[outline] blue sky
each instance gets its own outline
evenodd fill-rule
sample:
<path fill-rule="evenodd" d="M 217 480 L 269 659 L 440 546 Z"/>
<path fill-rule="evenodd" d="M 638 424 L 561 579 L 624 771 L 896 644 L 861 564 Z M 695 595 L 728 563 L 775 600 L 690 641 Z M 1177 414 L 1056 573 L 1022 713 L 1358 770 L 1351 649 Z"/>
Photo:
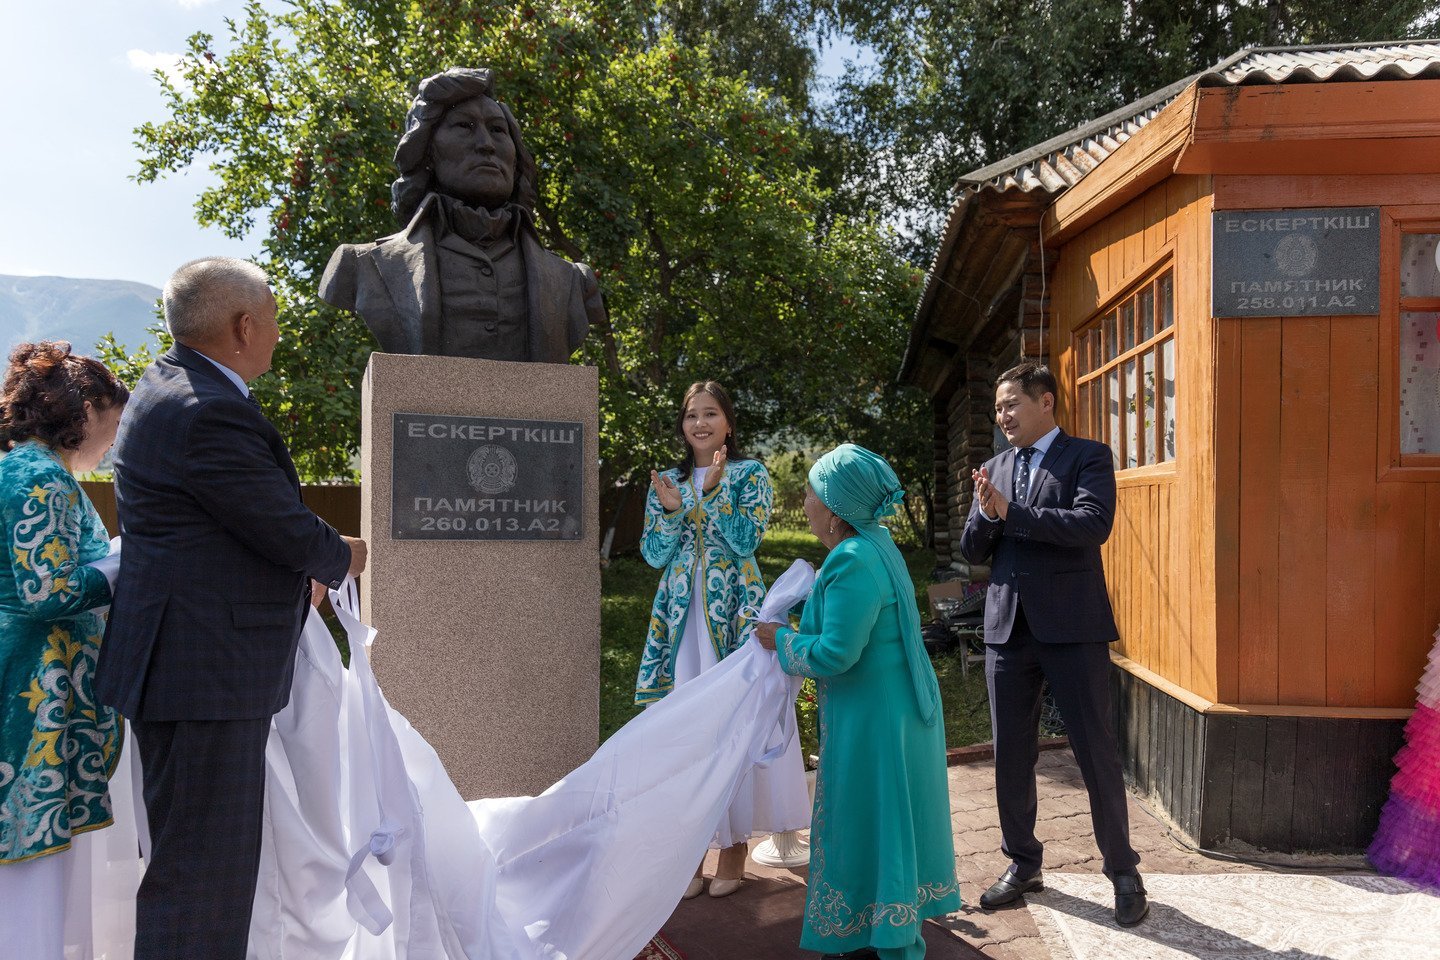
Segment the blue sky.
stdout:
<path fill-rule="evenodd" d="M 200 168 L 147 185 L 130 180 L 138 168 L 133 129 L 144 122 L 164 120 L 163 101 L 150 71 L 173 60 L 189 35 L 202 30 L 223 37 L 223 17 L 241 15 L 243 3 L 233 0 L 0 0 L 0 129 L 6 131 L 0 169 L 0 273 L 132 280 L 160 286 L 178 264 L 202 255 L 250 256 L 259 251 L 258 237 L 238 242 L 194 223 L 193 200 L 213 178 Z M 838 74 L 842 57 L 855 54 L 849 45 L 827 50 L 823 73 Z"/>
<path fill-rule="evenodd" d="M 0 273 L 134 280 L 160 286 L 179 263 L 205 254 L 251 255 L 259 244 L 237 242 L 194 224 L 193 199 L 209 180 L 207 171 L 195 171 L 154 184 L 139 184 L 129 179 L 138 168 L 133 129 L 145 121 L 163 119 L 163 104 L 151 71 L 158 54 L 180 51 L 186 37 L 198 30 L 221 33 L 223 16 L 237 14 L 243 7 L 234 0 L 0 0 L 0 128 L 6 131 L 0 169 Z"/>

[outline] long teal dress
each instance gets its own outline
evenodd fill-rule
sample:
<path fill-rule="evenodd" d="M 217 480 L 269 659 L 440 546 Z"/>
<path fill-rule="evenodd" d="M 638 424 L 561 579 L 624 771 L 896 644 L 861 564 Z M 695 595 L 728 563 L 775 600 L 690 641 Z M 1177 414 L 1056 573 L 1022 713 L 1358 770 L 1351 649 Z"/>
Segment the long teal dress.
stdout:
<path fill-rule="evenodd" d="M 66 850 L 74 835 L 109 825 L 113 819 L 106 785 L 119 759 L 122 728 L 118 714 L 95 701 L 91 686 L 105 619 L 94 609 L 109 604 L 112 592 L 102 571 L 84 566 L 108 554 L 108 535 L 92 504 L 58 456 L 41 442 L 21 442 L 0 459 L 0 511 L 10 563 L 0 565 L 0 866 Z"/>
<path fill-rule="evenodd" d="M 938 710 L 931 725 L 922 720 L 902 638 L 899 602 L 914 603 L 913 596 L 898 597 L 875 544 L 853 536 L 837 545 L 826 558 L 804 611 L 799 631 L 784 627 L 777 632 L 777 654 L 786 673 L 816 678 L 820 743 L 804 932 L 799 945 L 804 949 L 837 954 L 874 946 L 886 957 L 920 957 L 925 951 L 919 928 L 924 919 L 957 911 L 961 904 L 955 870 L 943 722 Z"/>

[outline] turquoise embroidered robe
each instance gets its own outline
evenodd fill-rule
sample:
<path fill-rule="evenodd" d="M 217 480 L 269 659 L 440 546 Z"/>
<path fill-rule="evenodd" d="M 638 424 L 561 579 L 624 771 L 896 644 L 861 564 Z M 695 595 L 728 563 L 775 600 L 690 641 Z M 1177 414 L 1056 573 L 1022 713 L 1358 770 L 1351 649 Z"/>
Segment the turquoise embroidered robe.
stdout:
<path fill-rule="evenodd" d="M 111 592 L 103 572 L 83 566 L 108 554 L 108 535 L 91 502 L 54 452 L 44 445 L 31 440 L 17 445 L 0 460 L 0 509 L 10 562 L 0 566 L 0 866 L 68 849 L 73 835 L 109 825 L 113 818 L 106 784 L 119 759 L 122 727 L 116 711 L 97 703 L 91 688 L 105 618 L 95 608 L 109 604 Z"/>
<path fill-rule="evenodd" d="M 672 513 L 665 511 L 653 489 L 648 495 L 641 549 L 649 565 L 663 570 L 652 608 L 649 628 L 637 680 L 635 702 L 642 705 L 662 699 L 674 686 L 675 656 L 691 604 L 696 562 L 704 563 L 702 608 L 717 660 L 722 659 L 739 646 L 747 629 L 765 596 L 765 587 L 754 554 L 764 534 L 772 507 L 773 491 L 768 473 L 759 461 L 745 460 L 728 463 L 723 478 L 712 491 L 697 500 L 692 482 L 680 482 L 678 468 L 662 474 L 677 483 L 682 499 L 682 509 Z"/>
<path fill-rule="evenodd" d="M 776 648 L 782 670 L 816 679 L 820 748 L 811 837 L 811 856 L 801 949 L 842 954 L 868 947 L 893 950 L 911 946 L 919 939 L 921 921 L 961 909 L 955 866 L 942 715 L 928 725 L 921 718 L 903 644 L 898 602 L 914 603 L 913 594 L 898 598 L 876 546 L 852 536 L 829 552 L 805 605 L 799 631 L 784 627 L 777 631 Z"/>

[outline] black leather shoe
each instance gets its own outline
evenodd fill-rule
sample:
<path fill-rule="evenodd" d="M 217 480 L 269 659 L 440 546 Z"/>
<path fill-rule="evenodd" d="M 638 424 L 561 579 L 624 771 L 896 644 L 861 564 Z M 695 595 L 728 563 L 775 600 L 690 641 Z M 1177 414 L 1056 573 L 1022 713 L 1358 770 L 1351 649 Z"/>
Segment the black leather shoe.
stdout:
<path fill-rule="evenodd" d="M 878 954 L 874 948 L 865 948 L 861 950 L 848 952 L 843 954 L 829 954 L 823 955 L 822 960 L 878 960 Z"/>
<path fill-rule="evenodd" d="M 988 910 L 1007 905 L 1018 901 L 1024 893 L 1043 890 L 1043 876 L 1039 871 L 1032 878 L 1024 879 L 1019 877 L 1016 867 L 1012 865 L 1002 876 L 983 893 L 980 899 L 980 907 Z"/>
<path fill-rule="evenodd" d="M 1140 923 L 1147 914 L 1149 907 L 1146 890 L 1138 873 L 1115 875 L 1113 882 L 1115 893 L 1115 912 L 1116 922 L 1122 927 L 1131 927 Z"/>

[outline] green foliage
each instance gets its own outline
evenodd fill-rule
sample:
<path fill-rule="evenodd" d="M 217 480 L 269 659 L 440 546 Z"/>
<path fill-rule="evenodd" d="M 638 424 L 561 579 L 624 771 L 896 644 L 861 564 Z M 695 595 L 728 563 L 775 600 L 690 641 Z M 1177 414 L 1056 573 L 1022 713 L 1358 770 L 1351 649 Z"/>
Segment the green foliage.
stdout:
<path fill-rule="evenodd" d="M 612 562 L 603 574 L 600 721 L 602 742 L 642 710 L 633 704 L 634 686 L 649 620 L 649 613 L 660 574 L 637 557 L 621 557 Z M 941 690 L 948 745 L 956 747 L 989 739 L 989 723 L 983 669 L 964 671 L 957 654 L 933 658 Z M 820 566 L 827 551 L 808 533 L 771 529 L 761 543 L 757 556 L 765 580 L 772 583 L 798 557 Z M 796 703 L 804 756 L 819 752 L 814 681 L 808 681 Z M 916 586 L 917 602 L 925 604 L 925 592 L 934 563 L 934 554 L 927 550 L 905 549 L 906 562 Z"/>
<path fill-rule="evenodd" d="M 388 201 L 394 147 L 416 82 L 450 65 L 490 65 L 540 164 L 539 229 L 550 248 L 597 268 L 610 320 L 592 332 L 582 358 L 601 369 L 602 456 L 607 482 L 637 477 L 680 453 L 670 427 L 680 393 L 693 379 L 718 378 L 733 389 L 747 445 L 813 449 L 850 439 L 887 454 L 918 500 L 928 500 L 930 419 L 924 398 L 893 384 L 923 275 L 914 265 L 929 262 L 958 177 L 1212 64 L 1245 45 L 1409 37 L 1435 29 L 1435 0 L 1356 4 L 1343 0 L 1085 0 L 856 3 L 851 0 L 548 0 L 517 5 L 496 0 L 291 0 L 274 11 L 250 2 L 219 38 L 198 33 L 187 44 L 181 85 L 161 80 L 170 119 L 137 129 L 142 182 L 207 162 L 220 181 L 196 200 L 197 220 L 239 237 L 258 227 L 282 308 L 282 338 L 272 375 L 255 384 L 257 395 L 288 436 L 307 479 L 350 477 L 358 440 L 358 382 L 373 341 L 360 319 L 317 302 L 314 284 L 334 247 L 394 232 Z M 827 101 L 820 101 L 814 74 L 821 44 L 842 34 L 869 48 L 874 58 L 850 70 Z"/>
<path fill-rule="evenodd" d="M 158 355 L 146 344 L 133 351 L 124 344 L 118 342 L 112 333 L 104 336 L 95 346 L 95 357 L 106 364 L 121 381 L 133 389 L 146 368 Z M 153 340 L 159 343 L 161 352 L 168 349 L 172 341 L 162 323 L 146 328 Z"/>
<path fill-rule="evenodd" d="M 311 479 L 348 476 L 358 441 L 358 385 L 373 340 L 360 320 L 317 301 L 317 279 L 335 246 L 394 232 L 388 207 L 391 159 L 414 83 L 451 65 L 489 65 L 497 71 L 497 92 L 512 108 L 540 165 L 538 224 L 547 246 L 597 269 L 610 319 L 592 332 L 582 358 L 601 370 L 601 453 L 608 479 L 636 476 L 674 457 L 673 410 L 686 383 L 703 378 L 722 379 L 736 395 L 746 436 L 754 440 L 807 429 L 831 440 L 838 426 L 881 417 L 918 289 L 918 274 L 897 257 L 888 238 L 867 219 L 822 217 L 828 197 L 810 163 L 809 127 L 778 97 L 731 70 L 738 47 L 717 52 L 679 42 L 661 12 L 619 0 L 512 4 L 495 0 L 293 0 L 277 13 L 252 2 L 228 28 L 225 44 L 201 33 L 188 41 L 181 87 L 161 80 L 171 118 L 139 128 L 140 180 L 153 180 L 207 159 L 220 181 L 197 199 L 197 219 L 239 237 L 258 225 L 266 230 L 262 263 L 274 278 L 282 308 L 282 339 L 271 376 L 256 384 L 256 394 L 290 439 L 302 472 Z M 777 53 L 776 68 L 806 59 Z M 700 36 L 705 23 L 685 21 Z"/>
<path fill-rule="evenodd" d="M 657 27 L 671 29 L 682 44 L 708 47 L 721 72 L 734 76 L 744 75 L 753 83 L 786 100 L 793 110 L 808 114 L 818 58 L 814 42 L 826 33 L 827 20 L 819 6 L 807 0 L 660 0 Z"/>
<path fill-rule="evenodd" d="M 903 227 L 906 251 L 920 262 L 933 254 L 956 181 L 967 172 L 990 164 L 1208 67 L 1247 46 L 1335 43 L 1430 36 L 1438 25 L 1435 0 L 1387 0 L 1360 4 L 1347 0 L 1041 0 L 1032 4 L 995 0 L 889 3 L 827 0 L 819 5 L 875 52 L 875 64 L 851 71 L 841 86 L 829 122 L 847 134 L 843 181 L 849 185 L 845 208 L 883 211 L 887 220 Z"/>
<path fill-rule="evenodd" d="M 808 531 L 808 522 L 803 510 L 808 470 L 815 457 L 812 453 L 798 451 L 787 451 L 765 457 L 765 462 L 774 493 L 770 525 L 770 530 Z"/>

